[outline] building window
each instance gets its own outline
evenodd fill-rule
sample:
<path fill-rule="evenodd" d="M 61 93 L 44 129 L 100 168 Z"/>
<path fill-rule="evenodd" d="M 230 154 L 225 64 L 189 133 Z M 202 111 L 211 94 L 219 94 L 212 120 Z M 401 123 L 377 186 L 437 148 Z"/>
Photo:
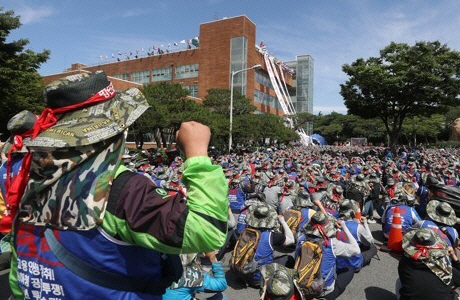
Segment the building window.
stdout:
<path fill-rule="evenodd" d="M 198 97 L 198 85 L 191 85 L 189 86 L 183 86 L 183 88 L 189 91 L 190 95 L 190 96 L 194 97 Z"/>
<path fill-rule="evenodd" d="M 147 71 L 133 72 L 131 74 L 131 81 L 138 83 L 145 84 L 149 83 L 150 81 L 150 74 L 149 70 L 145 70 Z"/>
<path fill-rule="evenodd" d="M 261 91 L 256 89 L 254 92 L 254 102 L 266 105 L 271 107 L 279 109 L 279 104 L 276 97 L 274 97 Z"/>
<path fill-rule="evenodd" d="M 152 72 L 152 82 L 154 82 L 172 80 L 172 69 L 170 66 L 169 68 L 165 68 L 153 69 Z"/>
<path fill-rule="evenodd" d="M 129 73 L 123 73 L 125 74 L 121 74 L 113 75 L 112 77 L 124 80 L 127 80 L 128 82 L 129 78 Z"/>
<path fill-rule="evenodd" d="M 198 77 L 199 64 L 191 64 L 189 65 L 185 65 L 177 66 L 175 69 L 175 78 L 177 79 L 190 78 L 194 77 Z"/>
<path fill-rule="evenodd" d="M 262 72 L 256 70 L 255 73 L 255 80 L 256 82 L 265 86 L 269 88 L 273 89 L 273 86 L 269 77 L 269 76 Z"/>
<path fill-rule="evenodd" d="M 236 72 L 247 68 L 247 54 L 248 50 L 247 41 L 247 37 L 243 36 L 231 38 L 230 59 L 230 77 L 232 76 L 232 72 Z M 246 94 L 246 87 L 247 71 L 237 73 L 233 77 L 233 87 L 234 91 L 237 91 L 244 95 Z M 230 80 L 231 83 L 231 77 Z"/>

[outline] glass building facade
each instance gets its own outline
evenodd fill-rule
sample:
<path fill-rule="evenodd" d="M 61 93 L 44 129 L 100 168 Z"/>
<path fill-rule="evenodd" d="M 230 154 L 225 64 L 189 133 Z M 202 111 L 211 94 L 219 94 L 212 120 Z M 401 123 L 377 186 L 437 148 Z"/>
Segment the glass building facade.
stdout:
<path fill-rule="evenodd" d="M 230 77 L 232 77 L 232 73 L 237 71 L 242 70 L 247 68 L 247 60 L 248 48 L 247 37 L 243 36 L 231 38 L 230 49 Z M 246 93 L 247 71 L 246 71 L 235 74 L 233 77 L 233 90 L 239 92 L 243 95 L 247 94 Z M 230 78 L 231 83 L 232 78 Z"/>

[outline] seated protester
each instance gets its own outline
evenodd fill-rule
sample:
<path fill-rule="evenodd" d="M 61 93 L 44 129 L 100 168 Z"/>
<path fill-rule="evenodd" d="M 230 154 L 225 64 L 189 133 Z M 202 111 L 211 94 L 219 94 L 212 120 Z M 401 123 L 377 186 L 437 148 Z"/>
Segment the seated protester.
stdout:
<path fill-rule="evenodd" d="M 429 191 L 425 184 L 426 184 L 425 180 L 420 180 L 419 188 L 417 189 L 416 194 L 417 200 L 418 198 L 418 203 L 414 205 L 414 207 L 418 213 L 422 218 L 426 218 L 426 206 L 428 201 L 428 197 Z"/>
<path fill-rule="evenodd" d="M 413 206 L 415 202 L 415 198 L 411 197 L 410 199 L 407 195 L 402 195 L 398 198 L 393 198 L 389 206 L 385 210 L 381 218 L 382 226 L 383 233 L 385 238 L 388 238 L 392 223 L 395 208 L 399 207 L 403 234 L 409 231 L 417 222 L 421 221 L 420 217 L 416 211 Z"/>
<path fill-rule="evenodd" d="M 312 215 L 318 211 L 322 211 L 323 213 L 328 214 L 322 205 L 320 200 L 316 199 L 312 202 L 310 195 L 305 190 L 303 191 L 300 190 L 295 198 L 294 197 L 293 204 L 294 204 L 292 208 L 300 210 L 301 214 L 301 218 L 298 226 L 299 232 L 303 230 L 308 222 L 310 221 Z"/>
<path fill-rule="evenodd" d="M 364 200 L 367 199 L 371 191 L 367 181 L 365 180 L 366 178 L 364 174 L 356 174 L 351 177 L 348 184 L 347 189 L 345 196 L 348 199 L 354 200 L 358 202 L 358 203 L 362 208 Z"/>
<path fill-rule="evenodd" d="M 327 195 L 326 186 L 324 185 L 320 185 L 319 189 L 315 192 L 311 193 L 311 199 L 313 203 L 321 203 L 320 210 L 324 209 L 323 213 L 328 214 L 324 207 L 324 203 L 326 202 Z"/>
<path fill-rule="evenodd" d="M 310 198 L 310 196 L 307 192 L 303 191 L 305 192 L 299 192 L 296 198 L 294 198 L 293 205 L 292 209 L 296 209 L 300 210 L 301 214 L 301 218 L 298 226 L 299 230 L 304 228 L 306 224 L 310 221 L 311 216 L 317 211 L 313 209 L 314 205 Z"/>
<path fill-rule="evenodd" d="M 304 229 L 305 234 L 300 238 L 297 245 L 295 257 L 298 257 L 303 242 L 311 239 L 316 240 L 323 239 L 323 254 L 320 268 L 325 285 L 322 298 L 329 300 L 333 300 L 340 296 L 353 278 L 355 272 L 350 268 L 336 269 L 336 257 L 350 257 L 360 253 L 360 249 L 358 244 L 349 230 L 345 225 L 345 221 L 341 220 L 336 221 L 334 217 L 326 215 L 322 212 L 316 212 L 312 217 L 310 221 Z M 337 228 L 344 231 L 348 239 L 348 243 L 342 242 L 336 238 Z"/>
<path fill-rule="evenodd" d="M 250 206 L 246 218 L 247 226 L 256 229 L 260 231 L 260 238 L 255 251 L 254 259 L 259 267 L 276 261 L 284 265 L 288 261 L 288 257 L 284 256 L 274 259 L 274 246 L 287 246 L 294 243 L 294 237 L 282 215 L 278 216 L 275 210 L 270 206 L 264 203 L 260 203 Z M 248 280 L 248 285 L 255 287 L 259 287 L 260 283 L 260 271 L 258 269 Z M 278 225 L 278 220 L 282 227 L 283 232 L 279 232 L 275 231 Z"/>
<path fill-rule="evenodd" d="M 236 221 L 236 229 L 235 233 L 237 238 L 239 236 L 246 226 L 246 217 L 248 212 L 248 208 L 252 205 L 255 204 L 262 203 L 262 198 L 260 197 L 254 197 L 249 199 L 248 199 L 244 202 L 244 206 L 241 210 L 241 211 L 237 218 L 235 214 L 234 214 Z"/>
<path fill-rule="evenodd" d="M 342 186 L 333 184 L 330 184 L 327 189 L 326 195 L 327 196 L 323 198 L 323 203 L 322 203 L 325 209 L 328 213 L 329 214 L 336 218 L 338 217 L 339 213 L 339 206 L 341 202 L 344 198 L 343 194 L 343 190 Z"/>
<path fill-rule="evenodd" d="M 269 185 L 265 188 L 263 192 L 265 196 L 265 202 L 270 205 L 276 210 L 278 209 L 279 201 L 279 195 L 281 194 L 282 188 L 280 185 L 269 183 Z"/>
<path fill-rule="evenodd" d="M 261 280 L 262 278 L 260 294 L 261 293 L 260 300 L 300 300 L 302 299 L 299 291 L 296 287 L 294 280 L 297 278 L 297 274 L 296 270 L 287 268 L 281 264 L 273 263 L 261 267 Z"/>
<path fill-rule="evenodd" d="M 279 196 L 279 199 L 278 214 L 281 214 L 288 209 L 288 208 L 293 206 L 293 200 L 294 194 L 295 182 L 291 180 L 287 180 Z"/>
<path fill-rule="evenodd" d="M 433 230 L 450 246 L 456 248 L 458 243 L 458 235 L 457 230 L 452 227 L 456 224 L 457 220 L 455 212 L 449 203 L 443 202 L 436 200 L 431 200 L 428 204 L 426 208 L 427 218 L 417 223 L 414 227 L 421 228 L 429 228 Z"/>
<path fill-rule="evenodd" d="M 390 200 L 395 198 L 399 198 L 402 194 L 403 196 L 403 186 L 401 182 L 397 182 L 394 178 L 389 178 L 387 179 L 386 190 L 387 194 Z"/>
<path fill-rule="evenodd" d="M 228 200 L 230 204 L 231 211 L 236 214 L 239 214 L 244 206 L 245 196 L 243 191 L 240 185 L 240 179 L 232 179 L 229 181 Z"/>
<path fill-rule="evenodd" d="M 421 228 L 409 232 L 404 235 L 402 245 L 404 254 L 398 265 L 399 281 L 396 286 L 396 294 L 399 295 L 399 300 L 448 300 L 455 299 L 451 293 L 453 272 L 449 256 L 448 245 L 435 232 L 427 228 Z"/>
<path fill-rule="evenodd" d="M 378 207 L 378 204 L 381 193 L 382 187 L 380 183 L 380 181 L 376 173 L 370 173 L 367 178 L 369 187 L 370 187 L 370 192 L 369 196 L 365 199 L 363 207 L 363 216 L 366 216 L 368 220 L 368 223 L 376 223 L 373 216 L 374 212 L 374 207 Z"/>
<path fill-rule="evenodd" d="M 355 220 L 355 216 L 358 209 L 358 204 L 353 200 L 345 199 L 340 206 L 339 218 L 344 218 L 346 227 L 347 227 L 360 247 L 361 253 L 348 258 L 342 257 L 337 257 L 337 268 L 339 269 L 349 267 L 353 268 L 354 271 L 358 271 L 363 267 L 369 264 L 372 258 L 376 255 L 377 251 L 372 235 L 367 222 L 367 218 L 361 216 L 361 220 Z M 348 242 L 347 237 L 343 230 L 338 230 L 336 238 L 344 242 Z M 364 222 L 364 227 L 360 222 L 360 221 Z"/>
<path fill-rule="evenodd" d="M 224 271 L 221 263 L 217 259 L 214 252 L 209 252 L 204 254 L 212 263 L 211 275 L 203 271 L 197 259 L 197 255 L 181 255 L 181 259 L 183 263 L 184 269 L 182 276 L 176 283 L 175 281 L 162 297 L 163 300 L 187 300 L 194 299 L 194 295 L 199 292 L 212 292 L 221 293 L 227 288 L 227 284 Z"/>

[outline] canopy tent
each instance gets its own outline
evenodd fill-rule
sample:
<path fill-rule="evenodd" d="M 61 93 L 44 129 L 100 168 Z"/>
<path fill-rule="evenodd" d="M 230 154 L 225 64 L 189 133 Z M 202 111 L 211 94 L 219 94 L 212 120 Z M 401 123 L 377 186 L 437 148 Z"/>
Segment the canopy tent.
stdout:
<path fill-rule="evenodd" d="M 327 145 L 326 139 L 322 136 L 318 134 L 312 134 L 311 137 L 313 144 L 322 146 Z"/>

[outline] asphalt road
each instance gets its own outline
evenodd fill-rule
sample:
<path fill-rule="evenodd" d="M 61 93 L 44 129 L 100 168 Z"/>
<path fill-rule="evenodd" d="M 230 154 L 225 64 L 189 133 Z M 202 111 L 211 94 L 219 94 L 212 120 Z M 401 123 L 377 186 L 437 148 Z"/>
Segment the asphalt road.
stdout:
<path fill-rule="evenodd" d="M 376 257 L 373 258 L 370 265 L 365 267 L 358 273 L 356 273 L 352 281 L 343 294 L 337 299 L 342 300 L 396 300 L 395 289 L 395 282 L 398 277 L 397 270 L 398 261 L 397 256 L 391 255 L 385 252 L 379 251 Z M 233 274 L 228 268 L 228 262 L 230 258 L 230 253 L 227 253 L 222 261 L 226 272 L 228 288 L 225 292 L 226 297 L 231 300 L 242 299 L 248 300 L 259 299 L 259 290 L 244 286 Z M 381 231 L 381 224 L 370 224 L 370 228 L 378 246 L 382 244 L 383 238 Z M 205 299 L 203 294 L 197 298 Z"/>

